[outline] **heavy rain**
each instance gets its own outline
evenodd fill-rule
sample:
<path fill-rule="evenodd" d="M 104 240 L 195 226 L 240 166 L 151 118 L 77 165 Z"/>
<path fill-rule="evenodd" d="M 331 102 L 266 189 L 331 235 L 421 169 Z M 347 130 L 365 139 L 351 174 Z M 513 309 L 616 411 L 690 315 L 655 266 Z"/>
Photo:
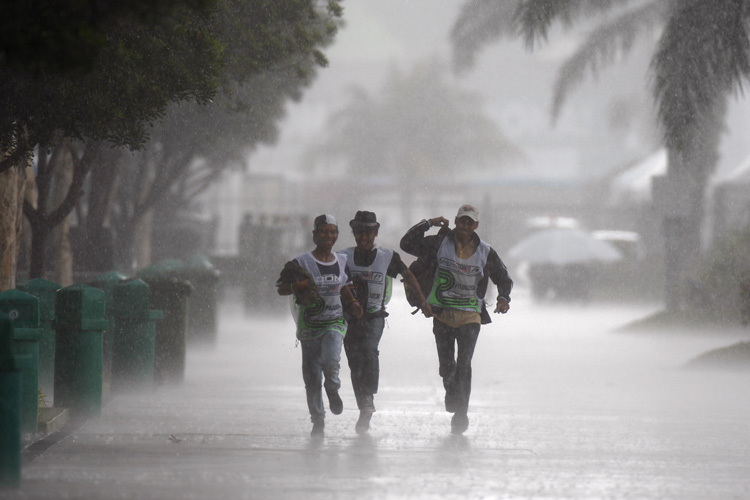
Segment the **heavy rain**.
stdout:
<path fill-rule="evenodd" d="M 61 23 L 33 10 L 0 7 L 1 18 L 14 20 L 1 37 L 5 157 L 0 168 L 0 499 L 408 498 L 721 499 L 750 497 L 750 156 L 745 136 L 750 114 L 742 89 L 750 75 L 747 1 L 540 2 L 515 0 L 162 0 L 109 7 L 93 2 L 55 2 Z"/>

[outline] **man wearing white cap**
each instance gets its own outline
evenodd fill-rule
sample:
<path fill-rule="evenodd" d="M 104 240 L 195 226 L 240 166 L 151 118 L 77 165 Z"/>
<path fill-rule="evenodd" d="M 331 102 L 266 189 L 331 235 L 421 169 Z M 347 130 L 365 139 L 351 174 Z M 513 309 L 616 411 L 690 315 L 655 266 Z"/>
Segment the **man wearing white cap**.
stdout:
<path fill-rule="evenodd" d="M 276 284 L 279 295 L 294 295 L 297 326 L 296 335 L 302 347 L 302 368 L 308 407 L 313 425 L 311 437 L 320 437 L 324 436 L 324 424 L 325 414 L 321 386 L 325 388 L 329 401 L 330 409 L 333 414 L 340 414 L 343 410 L 343 403 L 338 393 L 341 384 L 339 379 L 340 359 L 343 341 L 347 326 L 343 314 L 345 306 L 352 316 L 358 318 L 362 316 L 363 308 L 354 298 L 348 287 L 351 283 L 346 257 L 331 252 L 339 233 L 335 218 L 327 213 L 315 218 L 313 232 L 314 250 L 304 253 L 286 264 Z"/>
<path fill-rule="evenodd" d="M 428 299 L 433 311 L 433 328 L 439 360 L 439 371 L 445 390 L 445 410 L 454 414 L 451 421 L 451 431 L 455 434 L 462 434 L 468 427 L 468 407 L 471 390 L 471 362 L 481 325 L 491 322 L 484 300 L 489 278 L 498 287 L 498 294 L 494 312 L 504 314 L 509 310 L 510 294 L 513 283 L 504 264 L 494 249 L 480 238 L 475 232 L 479 224 L 479 212 L 473 205 L 461 205 L 454 220 L 455 227 L 446 237 L 424 235 L 433 226 L 449 227 L 448 219 L 440 217 L 424 220 L 409 229 L 400 242 L 400 249 L 413 255 L 437 263 L 431 292 Z"/>

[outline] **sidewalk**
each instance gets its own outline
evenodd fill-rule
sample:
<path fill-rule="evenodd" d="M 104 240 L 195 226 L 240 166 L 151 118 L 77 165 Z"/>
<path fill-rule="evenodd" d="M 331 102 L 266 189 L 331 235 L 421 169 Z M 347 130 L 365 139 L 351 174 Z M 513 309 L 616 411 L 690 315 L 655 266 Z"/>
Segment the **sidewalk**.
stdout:
<path fill-rule="evenodd" d="M 218 346 L 209 350 L 190 349 L 186 379 L 180 387 L 161 387 L 152 394 L 119 394 L 104 407 L 102 416 L 38 446 L 34 454 L 27 449 L 20 490 L 0 493 L 2 499 L 144 499 L 519 498 L 639 498 L 708 499 L 747 498 L 750 494 L 750 404 L 747 399 L 748 375 L 705 374 L 680 371 L 674 367 L 717 340 L 671 341 L 606 333 L 639 311 L 590 310 L 583 314 L 561 309 L 541 311 L 514 299 L 514 315 L 496 319 L 481 335 L 475 358 L 470 428 L 464 436 L 450 435 L 450 415 L 442 411 L 442 394 L 428 321 L 395 307 L 381 347 L 381 388 L 370 434 L 362 437 L 353 432 L 357 415 L 344 357 L 341 372 L 345 410 L 340 416 L 327 415 L 326 437 L 322 442 L 311 440 L 301 378 L 300 351 L 295 348 L 289 318 L 245 318 L 237 309 L 222 308 Z M 583 330 L 584 323 L 597 325 L 595 330 Z"/>

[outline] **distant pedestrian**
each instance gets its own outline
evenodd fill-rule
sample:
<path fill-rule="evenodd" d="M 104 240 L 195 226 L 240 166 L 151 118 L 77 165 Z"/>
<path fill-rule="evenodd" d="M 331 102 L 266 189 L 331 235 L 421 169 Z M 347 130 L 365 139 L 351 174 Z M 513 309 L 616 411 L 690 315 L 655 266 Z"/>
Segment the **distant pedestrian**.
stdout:
<path fill-rule="evenodd" d="M 337 252 L 346 256 L 358 300 L 366 308 L 362 318 L 350 321 L 344 343 L 355 396 L 360 413 L 355 429 L 359 434 L 369 430 L 371 417 L 375 411 L 374 396 L 378 391 L 379 379 L 379 346 L 388 314 L 385 307 L 390 298 L 392 278 L 400 275 L 416 289 L 421 303 L 420 308 L 426 317 L 431 317 L 431 307 L 421 293 L 416 278 L 403 262 L 399 254 L 392 250 L 374 246 L 380 225 L 374 212 L 358 211 L 350 224 L 357 245 Z"/>
<path fill-rule="evenodd" d="M 471 390 L 472 367 L 471 362 L 481 326 L 491 321 L 486 309 L 484 300 L 489 278 L 498 286 L 498 296 L 494 312 L 504 314 L 509 310 L 510 294 L 513 283 L 504 264 L 494 249 L 487 243 L 481 240 L 475 232 L 479 224 L 479 211 L 471 205 L 461 205 L 455 218 L 455 228 L 445 237 L 424 235 L 433 226 L 449 227 L 449 221 L 442 216 L 422 221 L 411 228 L 403 237 L 400 243 L 401 249 L 417 257 L 436 260 L 437 264 L 433 286 L 428 299 L 433 311 L 433 327 L 439 362 L 439 371 L 445 390 L 445 410 L 454 414 L 451 421 L 451 432 L 460 435 L 469 427 L 468 408 Z"/>
<path fill-rule="evenodd" d="M 343 313 L 345 306 L 354 319 L 362 316 L 363 308 L 354 298 L 348 286 L 351 282 L 346 257 L 331 252 L 339 234 L 336 219 L 332 215 L 324 214 L 315 218 L 313 233 L 314 249 L 301 255 L 286 263 L 276 284 L 279 295 L 294 295 L 295 308 L 298 312 L 296 336 L 302 348 L 302 369 L 312 426 L 311 437 L 320 437 L 324 435 L 325 412 L 321 386 L 325 388 L 331 412 L 337 415 L 343 412 L 343 403 L 339 395 L 340 383 L 339 375 L 341 349 L 347 326 Z"/>

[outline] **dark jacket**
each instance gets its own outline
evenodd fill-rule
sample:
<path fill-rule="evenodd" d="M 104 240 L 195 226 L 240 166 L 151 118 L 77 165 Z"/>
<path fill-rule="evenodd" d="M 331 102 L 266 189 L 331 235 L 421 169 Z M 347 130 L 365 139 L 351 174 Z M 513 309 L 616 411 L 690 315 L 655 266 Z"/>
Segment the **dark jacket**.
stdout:
<path fill-rule="evenodd" d="M 417 257 L 435 259 L 442 240 L 438 235 L 424 236 L 431 226 L 428 221 L 424 220 L 408 230 L 400 242 L 400 248 L 405 252 Z M 489 278 L 498 288 L 498 297 L 504 297 L 509 303 L 513 283 L 504 264 L 495 250 L 491 248 L 488 256 L 487 263 L 483 271 L 484 276 L 477 285 L 477 297 L 483 299 L 486 293 Z M 452 242 L 455 234 L 451 231 L 446 237 Z M 474 232 L 473 237 L 476 243 L 479 244 L 479 236 Z"/>

